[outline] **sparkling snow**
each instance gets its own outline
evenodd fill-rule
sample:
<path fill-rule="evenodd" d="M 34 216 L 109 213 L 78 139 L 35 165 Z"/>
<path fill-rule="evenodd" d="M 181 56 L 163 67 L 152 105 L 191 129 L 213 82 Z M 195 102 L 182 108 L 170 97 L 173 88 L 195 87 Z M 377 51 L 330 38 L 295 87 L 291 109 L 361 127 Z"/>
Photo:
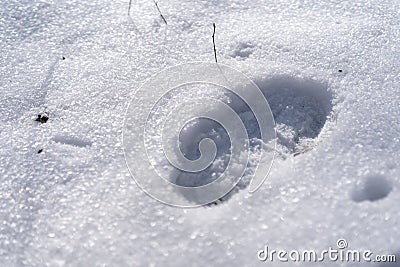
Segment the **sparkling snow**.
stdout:
<path fill-rule="evenodd" d="M 397 254 L 400 259 L 400 74 L 400 2 L 396 0 L 307 1 L 303 0 L 255 0 L 249 1 L 229 0 L 159 0 L 158 4 L 168 24 L 163 23 L 152 0 L 132 0 L 131 16 L 128 18 L 128 1 L 92 0 L 0 0 L 0 7 L 0 143 L 0 266 L 214 266 L 290 266 L 294 263 L 260 262 L 256 253 L 266 245 L 275 249 L 325 249 L 335 246 L 338 238 L 346 238 L 350 249 L 368 249 L 377 254 Z M 134 93 L 146 80 L 167 67 L 191 61 L 213 61 L 212 22 L 216 23 L 216 42 L 219 62 L 234 67 L 249 76 L 263 91 L 269 102 L 277 124 L 277 158 L 267 180 L 255 194 L 248 194 L 245 184 L 218 204 L 193 209 L 181 209 L 164 205 L 149 197 L 136 186 L 127 169 L 122 148 L 122 133 L 125 111 Z M 315 266 L 365 266 L 366 263 L 326 262 Z M 34 121 L 39 114 L 48 114 L 49 120 L 44 124 Z M 251 125 L 251 117 L 244 112 L 240 115 Z M 310 263 L 296 263 L 302 267 Z"/>

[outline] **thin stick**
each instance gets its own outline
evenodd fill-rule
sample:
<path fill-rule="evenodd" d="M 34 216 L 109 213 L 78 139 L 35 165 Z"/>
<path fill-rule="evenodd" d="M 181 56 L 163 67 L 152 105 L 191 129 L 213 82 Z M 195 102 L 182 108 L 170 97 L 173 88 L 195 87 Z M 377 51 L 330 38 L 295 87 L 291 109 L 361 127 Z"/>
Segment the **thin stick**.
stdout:
<path fill-rule="evenodd" d="M 129 3 L 128 12 L 128 16 L 130 16 L 130 12 L 131 8 L 132 0 L 130 0 Z"/>
<path fill-rule="evenodd" d="M 218 63 L 217 60 L 217 54 L 215 42 L 215 38 L 216 26 L 214 22 L 213 25 L 213 36 L 212 34 L 213 44 L 214 50 L 215 62 Z"/>
<path fill-rule="evenodd" d="M 165 18 L 161 12 L 159 8 L 158 3 L 154 0 L 153 1 L 161 17 L 167 26 L 167 22 Z"/>

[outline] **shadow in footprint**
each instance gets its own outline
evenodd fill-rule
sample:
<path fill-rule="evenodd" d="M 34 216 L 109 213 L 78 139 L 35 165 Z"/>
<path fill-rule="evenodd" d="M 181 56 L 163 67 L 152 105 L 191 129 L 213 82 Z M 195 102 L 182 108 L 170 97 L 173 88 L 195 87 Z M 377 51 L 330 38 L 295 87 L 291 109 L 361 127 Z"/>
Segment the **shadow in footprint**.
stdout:
<path fill-rule="evenodd" d="M 272 79 L 255 81 L 263 92 L 267 99 L 275 119 L 277 138 L 277 153 L 284 158 L 289 154 L 298 155 L 312 149 L 315 145 L 314 139 L 318 136 L 332 110 L 332 95 L 328 90 L 327 84 L 309 79 L 294 78 L 289 76 L 277 76 Z"/>
<path fill-rule="evenodd" d="M 292 154 L 307 152 L 315 146 L 315 140 L 323 127 L 332 109 L 332 95 L 328 90 L 327 85 L 314 80 L 295 78 L 288 76 L 278 76 L 255 82 L 262 91 L 269 104 L 276 122 L 277 144 L 277 152 L 283 159 Z M 173 174 L 176 178 L 173 182 L 178 185 L 188 187 L 200 186 L 210 183 L 218 178 L 225 170 L 230 158 L 230 141 L 227 132 L 218 123 L 205 119 L 198 119 L 183 129 L 179 138 L 181 151 L 189 159 L 193 160 L 200 157 L 199 144 L 202 139 L 207 138 L 213 139 L 217 147 L 217 155 L 212 164 L 202 171 L 194 173 L 178 171 Z M 253 113 L 248 105 L 236 95 L 227 91 L 224 102 L 232 108 L 241 119 L 246 129 L 250 143 L 251 156 L 243 177 L 234 189 L 218 201 L 226 201 L 235 193 L 248 186 L 256 167 L 261 144 L 259 125 Z M 192 196 L 184 196 L 195 202 Z"/>
<path fill-rule="evenodd" d="M 172 182 L 180 186 L 191 187 L 196 187 L 205 185 L 211 183 L 220 177 L 227 167 L 231 159 L 234 164 L 243 164 L 239 158 L 231 158 L 231 141 L 227 132 L 218 122 L 203 118 L 199 118 L 194 120 L 183 128 L 179 136 L 180 148 L 185 157 L 191 160 L 197 160 L 201 155 L 199 148 L 200 141 L 207 138 L 212 139 L 216 146 L 217 150 L 216 156 L 213 162 L 205 169 L 199 172 L 189 172 L 178 170 Z M 257 120 L 250 108 L 240 97 L 226 90 L 225 94 L 226 98 L 222 100 L 235 111 L 238 115 L 246 129 L 250 147 L 249 148 L 250 153 L 246 169 L 241 179 L 233 190 L 223 197 L 218 201 L 224 201 L 230 198 L 235 192 L 248 186 L 253 174 L 254 168 L 258 161 L 259 151 L 261 135 Z M 189 195 L 185 197 L 195 203 L 196 201 L 195 196 Z"/>
<path fill-rule="evenodd" d="M 352 193 L 352 199 L 356 202 L 369 201 L 373 202 L 384 198 L 389 195 L 392 189 L 392 184 L 384 176 L 378 175 L 372 175 L 364 178 L 362 182 L 357 185 L 354 189 Z"/>

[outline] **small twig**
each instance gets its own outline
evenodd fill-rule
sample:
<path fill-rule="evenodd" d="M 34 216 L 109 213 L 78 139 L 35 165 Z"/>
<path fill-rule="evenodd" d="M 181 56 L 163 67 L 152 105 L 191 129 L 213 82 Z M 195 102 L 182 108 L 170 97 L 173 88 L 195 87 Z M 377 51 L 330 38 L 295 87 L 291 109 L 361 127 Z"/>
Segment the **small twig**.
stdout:
<path fill-rule="evenodd" d="M 166 25 L 168 24 L 165 18 L 159 8 L 158 3 L 154 0 L 153 1 L 161 17 Z"/>
<path fill-rule="evenodd" d="M 128 16 L 130 16 L 130 12 L 131 8 L 132 0 L 130 0 L 129 3 L 128 12 Z"/>
<path fill-rule="evenodd" d="M 213 44 L 214 50 L 215 62 L 218 63 L 217 60 L 217 54 L 215 42 L 215 38 L 216 26 L 214 22 L 213 25 L 213 36 L 212 34 Z"/>

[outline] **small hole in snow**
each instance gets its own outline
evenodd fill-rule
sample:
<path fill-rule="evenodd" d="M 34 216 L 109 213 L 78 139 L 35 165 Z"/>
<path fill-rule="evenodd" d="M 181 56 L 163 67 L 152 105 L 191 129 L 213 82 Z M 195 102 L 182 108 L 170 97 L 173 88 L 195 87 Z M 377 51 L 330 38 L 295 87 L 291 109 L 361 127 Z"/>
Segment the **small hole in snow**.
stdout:
<path fill-rule="evenodd" d="M 250 42 L 239 42 L 233 50 L 231 54 L 231 57 L 243 60 L 250 57 L 250 56 L 255 50 L 255 45 L 254 45 Z"/>
<path fill-rule="evenodd" d="M 392 184 L 384 176 L 378 175 L 366 176 L 363 181 L 356 186 L 352 193 L 352 199 L 356 202 L 360 202 L 368 200 L 369 201 L 376 201 L 384 198 L 389 195 L 392 189 Z"/>
<path fill-rule="evenodd" d="M 74 137 L 68 136 L 55 136 L 52 140 L 57 143 L 78 147 L 89 147 L 93 144 L 91 142 Z"/>

